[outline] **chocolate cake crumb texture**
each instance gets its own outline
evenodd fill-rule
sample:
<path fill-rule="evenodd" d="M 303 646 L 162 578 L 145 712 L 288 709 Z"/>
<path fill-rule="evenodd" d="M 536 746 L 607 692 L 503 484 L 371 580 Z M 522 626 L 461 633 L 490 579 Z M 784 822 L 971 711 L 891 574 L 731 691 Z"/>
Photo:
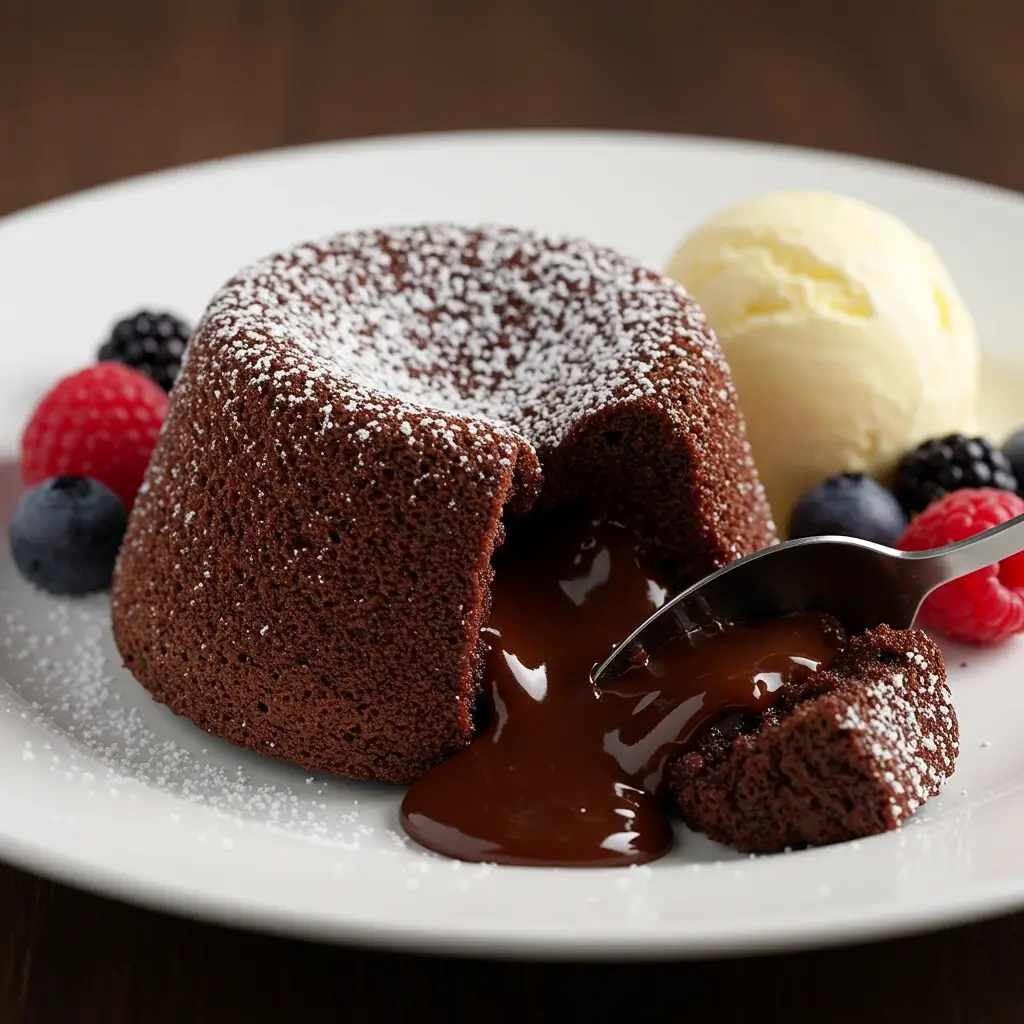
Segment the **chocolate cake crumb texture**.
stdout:
<path fill-rule="evenodd" d="M 491 553 L 502 538 L 502 517 L 569 500 L 599 501 L 645 536 L 682 585 L 773 541 L 775 534 L 753 464 L 727 366 L 701 312 L 678 285 L 603 247 L 503 228 L 467 229 L 442 225 L 349 233 L 273 256 L 240 273 L 213 299 L 191 342 L 115 574 L 112 623 L 125 663 L 156 698 L 219 737 L 305 766 L 355 777 L 406 782 L 471 740 L 480 668 L 480 632 L 488 613 Z"/>
<path fill-rule="evenodd" d="M 939 649 L 924 632 L 880 627 L 851 640 L 829 668 L 818 671 L 805 683 L 789 689 L 771 710 L 742 724 L 738 735 L 730 736 L 715 728 L 671 768 L 671 784 L 684 819 L 692 826 L 742 851 L 767 852 L 836 842 L 898 828 L 952 776 L 959 751 L 958 724 Z"/>

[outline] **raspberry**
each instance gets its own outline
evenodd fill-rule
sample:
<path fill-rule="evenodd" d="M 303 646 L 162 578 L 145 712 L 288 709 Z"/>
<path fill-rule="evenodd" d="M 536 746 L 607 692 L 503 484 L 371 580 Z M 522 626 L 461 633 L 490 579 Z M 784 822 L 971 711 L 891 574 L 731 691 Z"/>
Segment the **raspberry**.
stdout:
<path fill-rule="evenodd" d="M 973 644 L 997 643 L 1024 630 L 1024 556 L 1022 552 L 942 586 L 929 596 L 922 607 L 919 619 L 922 624 L 954 640 Z M 1000 489 L 959 489 L 940 499 L 913 520 L 897 544 L 904 551 L 923 551 L 964 540 L 1024 513 L 1024 499 Z"/>
<path fill-rule="evenodd" d="M 162 389 L 142 374 L 116 362 L 106 362 L 89 367 L 59 381 L 40 402 L 24 430 L 21 443 L 21 470 L 23 482 L 30 487 L 55 476 L 89 477 L 101 481 L 119 496 L 127 509 L 132 507 L 169 404 Z"/>

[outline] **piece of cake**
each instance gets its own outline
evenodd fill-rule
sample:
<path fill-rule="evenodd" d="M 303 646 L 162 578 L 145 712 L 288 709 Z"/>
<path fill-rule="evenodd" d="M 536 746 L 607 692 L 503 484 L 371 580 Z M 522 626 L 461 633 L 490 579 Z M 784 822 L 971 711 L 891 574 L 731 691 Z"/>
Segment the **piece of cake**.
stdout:
<path fill-rule="evenodd" d="M 767 853 L 813 845 L 822 845 L 880 833 L 903 824 L 953 773 L 958 752 L 958 726 L 940 650 L 928 636 L 919 630 L 895 630 L 883 625 L 850 640 L 828 669 L 821 669 L 802 684 L 790 686 L 769 711 L 706 732 L 693 751 L 680 757 L 670 769 L 670 785 L 684 821 L 713 839 L 745 852 Z"/>
<path fill-rule="evenodd" d="M 356 778 L 408 782 L 471 741 L 492 575 L 489 558 L 503 537 L 502 517 L 573 500 L 597 505 L 635 530 L 676 585 L 682 586 L 776 539 L 727 367 L 702 313 L 679 286 L 607 248 L 505 228 L 420 227 L 354 232 L 278 254 L 238 274 L 213 300 L 194 335 L 115 570 L 112 607 L 115 639 L 127 666 L 155 698 L 219 738 L 305 766 Z"/>

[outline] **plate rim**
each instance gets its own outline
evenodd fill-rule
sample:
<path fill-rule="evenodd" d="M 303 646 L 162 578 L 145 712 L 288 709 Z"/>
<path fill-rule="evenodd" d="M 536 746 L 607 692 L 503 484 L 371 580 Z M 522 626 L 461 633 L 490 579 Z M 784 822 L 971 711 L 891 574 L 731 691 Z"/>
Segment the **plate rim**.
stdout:
<path fill-rule="evenodd" d="M 461 129 L 416 131 L 314 141 L 249 150 L 181 163 L 106 181 L 18 207 L 0 216 L 0 231 L 15 221 L 45 213 L 128 189 L 143 188 L 177 176 L 225 170 L 263 161 L 330 153 L 435 144 L 441 142 L 473 142 L 538 141 L 552 138 L 597 144 L 610 142 L 680 145 L 712 149 L 737 155 L 770 153 L 802 159 L 816 159 L 882 173 L 929 179 L 934 183 L 974 192 L 981 196 L 1024 204 L 1024 191 L 917 164 L 799 144 L 691 133 L 629 129 L 519 127 L 500 129 Z"/>
<path fill-rule="evenodd" d="M 886 917 L 871 908 L 853 923 L 845 918 L 840 931 L 820 914 L 792 918 L 782 931 L 776 926 L 740 934 L 622 939 L 597 931 L 571 939 L 536 926 L 507 932 L 472 925 L 453 930 L 449 923 L 444 930 L 379 921 L 311 918 L 279 907 L 255 907 L 209 892 L 186 894 L 183 886 L 128 875 L 16 838 L 0 830 L 3 862 L 26 872 L 104 899 L 207 924 L 327 945 L 352 945 L 381 952 L 458 957 L 470 960 L 503 960 L 563 962 L 649 962 L 675 960 L 743 959 L 842 948 L 909 937 L 942 929 L 962 927 L 1014 913 L 1024 905 L 1024 878 L 974 889 L 948 902 L 936 904 L 919 903 Z"/>
<path fill-rule="evenodd" d="M 763 928 L 744 936 L 658 936 L 646 941 L 595 932 L 570 945 L 560 933 L 545 935 L 542 927 L 503 933 L 471 923 L 465 930 L 412 928 L 403 923 L 297 917 L 284 907 L 244 906 L 234 897 L 223 897 L 141 874 L 129 875 L 65 849 L 58 850 L 17 835 L 0 818 L 0 857 L 17 867 L 100 896 L 231 927 L 253 928 L 312 941 L 353 943 L 373 948 L 486 958 L 569 960 L 642 960 L 744 956 L 849 945 L 984 919 L 1024 907 L 1024 873 L 997 883 L 979 884 L 945 902 L 901 904 L 894 912 L 882 913 L 873 904 L 863 919 L 852 923 L 845 917 L 839 929 L 822 915 L 806 921 L 794 919 L 782 928 Z M 0 218 L 0 232 L 38 217 L 58 216 L 75 205 L 109 201 L 115 194 L 158 186 L 178 178 L 218 172 L 229 173 L 266 162 L 419 146 L 512 144 L 550 141 L 605 145 L 657 145 L 710 151 L 742 161 L 774 154 L 867 170 L 916 182 L 924 180 L 1003 204 L 1010 202 L 1024 210 L 1024 193 L 933 169 L 857 155 L 788 144 L 664 132 L 589 129 L 519 128 L 515 129 L 419 132 L 317 142 L 258 150 L 187 163 L 107 182 L 14 210 Z"/>

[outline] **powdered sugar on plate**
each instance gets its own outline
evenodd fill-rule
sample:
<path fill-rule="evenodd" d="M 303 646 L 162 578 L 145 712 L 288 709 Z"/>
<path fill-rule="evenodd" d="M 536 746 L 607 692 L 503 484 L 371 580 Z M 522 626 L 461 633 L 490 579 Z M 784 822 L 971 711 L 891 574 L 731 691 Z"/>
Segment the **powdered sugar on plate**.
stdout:
<path fill-rule="evenodd" d="M 307 839 L 325 841 L 348 849 L 382 835 L 385 848 L 402 848 L 408 840 L 381 825 L 379 813 L 364 814 L 359 797 L 369 808 L 379 802 L 380 788 L 313 776 L 290 767 L 271 763 L 209 737 L 156 704 L 122 667 L 112 639 L 109 611 L 105 596 L 69 603 L 44 596 L 16 579 L 7 579 L 0 600 L 5 609 L 0 620 L 0 674 L 11 686 L 0 691 L 1 713 L 19 716 L 41 729 L 48 739 L 25 740 L 21 759 L 42 762 L 68 782 L 81 785 L 88 796 L 132 800 L 140 784 L 232 817 L 240 823 L 252 821 Z M 8 563 L 3 575 L 15 576 Z"/>

